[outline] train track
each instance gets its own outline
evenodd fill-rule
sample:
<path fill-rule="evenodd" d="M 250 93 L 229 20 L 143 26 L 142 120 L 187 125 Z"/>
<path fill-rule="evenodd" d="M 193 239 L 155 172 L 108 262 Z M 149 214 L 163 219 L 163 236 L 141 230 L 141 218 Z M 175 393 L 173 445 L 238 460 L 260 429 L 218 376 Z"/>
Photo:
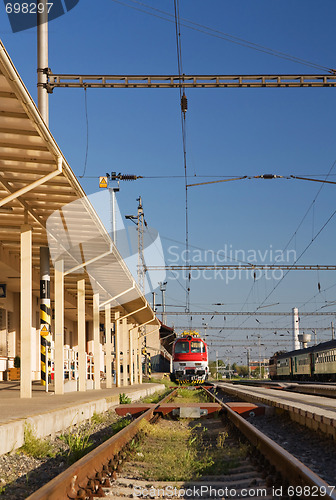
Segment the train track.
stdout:
<path fill-rule="evenodd" d="M 231 409 L 208 390 L 203 388 L 212 404 L 216 403 L 226 421 L 230 422 L 233 427 L 248 440 L 251 453 L 251 460 L 245 460 L 235 469 L 218 477 L 203 477 L 202 481 L 165 482 L 166 486 L 182 487 L 186 498 L 192 498 L 192 489 L 187 492 L 185 488 L 200 488 L 203 484 L 203 490 L 197 489 L 196 498 L 202 493 L 204 498 L 211 498 L 209 487 L 211 487 L 225 499 L 242 497 L 247 498 L 326 498 L 336 500 L 336 494 L 330 486 L 302 463 L 258 430 L 242 417 Z M 123 464 L 130 458 L 133 446 L 141 432 L 144 421 L 151 422 L 171 410 L 171 400 L 176 394 L 176 389 L 159 403 L 151 406 L 129 425 L 30 496 L 28 500 L 92 499 L 102 497 L 114 498 L 122 496 L 140 496 L 149 498 L 149 493 L 143 492 L 147 482 L 141 484 L 141 479 L 135 478 L 130 482 L 129 477 L 124 478 L 120 473 Z M 222 427 L 220 420 L 207 417 L 204 421 L 209 429 L 217 426 L 218 433 Z M 158 488 L 158 496 L 168 496 L 171 491 Z M 155 483 L 157 487 L 162 487 L 162 483 Z M 134 494 L 134 487 L 138 488 Z M 178 489 L 180 498 L 182 493 Z M 130 490 L 132 484 L 133 494 Z"/>

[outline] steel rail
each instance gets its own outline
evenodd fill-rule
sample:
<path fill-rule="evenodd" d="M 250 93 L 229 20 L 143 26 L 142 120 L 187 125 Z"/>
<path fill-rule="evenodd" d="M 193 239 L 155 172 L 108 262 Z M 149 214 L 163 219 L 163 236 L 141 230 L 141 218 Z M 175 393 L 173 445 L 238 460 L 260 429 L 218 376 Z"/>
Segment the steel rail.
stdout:
<path fill-rule="evenodd" d="M 312 488 L 316 488 L 316 496 L 313 495 L 314 498 L 336 500 L 336 492 L 330 492 L 330 485 L 312 471 L 299 460 L 292 455 L 271 439 L 262 433 L 246 420 L 237 413 L 232 410 L 216 396 L 203 387 L 203 390 L 218 403 L 220 403 L 225 410 L 229 419 L 245 436 L 252 444 L 282 475 L 288 482 L 288 484 L 302 487 L 306 486 L 310 487 L 310 491 L 313 491 Z M 321 494 L 325 490 L 327 494 Z"/>
<path fill-rule="evenodd" d="M 112 437 L 76 462 L 63 472 L 29 496 L 27 500 L 56 500 L 86 498 L 87 495 L 86 490 L 94 485 L 101 485 L 101 481 L 107 474 L 103 472 L 108 470 L 109 461 L 113 459 L 136 435 L 139 431 L 142 420 L 150 421 L 154 415 L 154 410 L 161 404 L 170 400 L 178 390 L 176 388 L 154 407 L 150 409 Z M 102 496 L 98 490 L 93 496 Z M 87 485 L 91 482 L 91 486 Z"/>

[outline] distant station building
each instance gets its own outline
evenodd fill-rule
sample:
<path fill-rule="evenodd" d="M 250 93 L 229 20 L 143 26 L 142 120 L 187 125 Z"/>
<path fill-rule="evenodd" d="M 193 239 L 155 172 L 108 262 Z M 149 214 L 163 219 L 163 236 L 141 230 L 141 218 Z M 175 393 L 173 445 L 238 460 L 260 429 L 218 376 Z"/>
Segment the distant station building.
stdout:
<path fill-rule="evenodd" d="M 257 376 L 257 378 L 260 378 L 260 374 L 263 378 L 268 378 L 269 376 L 269 359 L 265 358 L 260 360 L 260 363 L 258 360 L 250 361 L 250 366 L 249 364 L 251 375 L 253 376 Z M 261 370 L 261 374 L 259 372 L 260 368 Z"/>
<path fill-rule="evenodd" d="M 142 383 L 142 350 L 145 340 L 161 354 L 159 329 L 161 325 L 139 288 L 104 226 L 89 201 L 40 114 L 3 45 L 0 43 L 0 290 L 0 380 L 20 379 L 20 396 L 29 399 L 32 395 L 32 382 L 40 380 L 58 395 L 70 390 L 100 389 L 102 379 L 108 387 Z"/>

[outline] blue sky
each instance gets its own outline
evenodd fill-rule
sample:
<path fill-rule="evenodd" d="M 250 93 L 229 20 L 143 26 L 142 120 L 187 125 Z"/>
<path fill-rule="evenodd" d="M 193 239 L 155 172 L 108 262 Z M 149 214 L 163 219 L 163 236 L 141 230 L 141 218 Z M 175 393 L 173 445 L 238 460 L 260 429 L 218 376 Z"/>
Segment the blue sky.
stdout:
<path fill-rule="evenodd" d="M 192 89 L 185 91 L 188 99 L 187 126 L 187 162 L 191 183 L 212 180 L 203 176 L 251 176 L 264 174 L 320 176 L 328 173 L 336 159 L 335 135 L 335 88 L 315 89 Z M 49 65 L 54 73 L 119 74 L 177 74 L 175 24 L 130 8 L 145 8 L 139 2 L 104 0 L 93 2 L 81 0 L 73 10 L 49 24 Z M 87 93 L 89 132 L 89 144 L 86 177 L 80 180 L 87 194 L 98 192 L 98 177 L 112 171 L 147 176 L 184 176 L 178 90 L 149 89 L 125 90 L 89 89 Z M 243 251 L 254 250 L 284 249 L 322 185 L 317 183 L 281 179 L 277 180 L 248 180 L 189 188 L 189 247 L 217 252 L 225 247 Z M 231 2 L 224 0 L 180 0 L 181 17 L 231 35 L 331 68 L 336 67 L 334 27 L 336 8 L 335 1 L 287 0 L 280 2 L 238 0 Z M 183 71 L 187 74 L 306 74 L 324 72 L 182 27 L 181 32 Z M 141 194 L 147 223 L 158 230 L 168 259 L 170 246 L 178 240 L 182 252 L 185 236 L 184 177 L 149 178 L 130 183 L 122 183 L 118 201 L 122 215 L 136 213 L 136 198 Z M 83 89 L 56 89 L 50 97 L 50 128 L 76 175 L 83 175 L 86 146 L 86 123 Z M 254 311 L 274 288 L 277 281 L 262 279 L 235 279 L 226 284 L 223 279 L 191 280 L 191 310 Z M 278 303 L 264 310 L 289 311 L 296 306 L 303 311 L 315 311 L 335 300 L 336 281 L 335 272 L 307 272 L 291 271 L 263 305 Z M 0 36 L 29 91 L 36 101 L 36 28 L 13 34 L 6 15 L 0 14 Z M 289 247 L 300 254 L 336 208 L 334 185 L 325 185 Z M 335 215 L 298 263 L 303 264 L 335 264 Z M 231 347 L 224 347 L 220 338 L 213 337 L 212 354 L 230 349 L 229 356 L 243 355 L 245 349 L 233 347 L 235 340 L 242 339 L 259 331 L 207 331 L 231 340 Z M 246 317 L 228 318 L 193 317 L 193 326 L 258 326 L 254 316 L 242 324 Z M 167 303 L 182 306 L 185 300 L 184 288 L 168 275 Z M 259 317 L 260 324 L 276 328 L 280 326 L 291 328 L 291 317 Z M 145 4 L 173 14 L 173 0 L 145 0 Z M 260 331 L 269 355 L 277 348 L 274 332 Z M 302 327 L 328 326 L 333 317 L 301 320 Z M 169 324 L 188 325 L 187 317 L 169 317 Z M 336 166 L 328 179 L 336 180 Z M 218 302 L 227 304 L 220 307 L 212 306 Z M 329 332 L 319 338 L 329 338 Z M 333 306 L 321 309 L 331 311 Z"/>

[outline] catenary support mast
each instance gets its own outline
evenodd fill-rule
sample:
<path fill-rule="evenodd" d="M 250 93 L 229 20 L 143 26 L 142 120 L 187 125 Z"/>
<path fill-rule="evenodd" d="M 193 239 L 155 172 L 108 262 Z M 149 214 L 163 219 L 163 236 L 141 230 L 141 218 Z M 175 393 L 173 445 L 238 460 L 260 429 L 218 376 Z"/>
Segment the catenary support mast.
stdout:
<path fill-rule="evenodd" d="M 37 63 L 38 69 L 37 68 L 38 108 L 46 125 L 49 126 L 49 110 L 48 93 L 46 87 L 48 79 L 48 9 L 47 0 L 39 0 L 39 5 L 44 5 L 41 13 L 37 12 Z"/>

